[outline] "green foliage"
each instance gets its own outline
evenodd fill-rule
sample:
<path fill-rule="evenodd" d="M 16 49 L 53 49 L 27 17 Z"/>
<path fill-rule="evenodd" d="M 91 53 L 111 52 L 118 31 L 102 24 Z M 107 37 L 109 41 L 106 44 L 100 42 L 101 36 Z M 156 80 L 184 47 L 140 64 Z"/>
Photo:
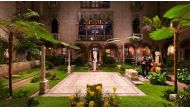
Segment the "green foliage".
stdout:
<path fill-rule="evenodd" d="M 13 94 L 13 97 L 16 98 L 28 97 L 29 93 L 29 91 L 27 90 L 22 89 L 18 91 Z"/>
<path fill-rule="evenodd" d="M 46 78 L 53 76 L 52 75 L 52 73 L 50 72 L 46 72 Z"/>
<path fill-rule="evenodd" d="M 173 7 L 167 11 L 164 15 L 164 17 L 169 19 L 173 19 L 173 21 L 177 21 L 188 20 L 190 19 L 190 14 L 188 13 L 187 13 L 190 9 L 190 4 L 186 4 L 184 5 L 178 5 Z"/>
<path fill-rule="evenodd" d="M 46 56 L 47 58 L 46 57 L 47 61 L 48 61 L 52 63 L 54 67 L 55 66 L 59 66 L 64 64 L 64 61 L 65 59 L 63 55 L 58 55 L 52 54 L 54 55 L 48 55 Z"/>
<path fill-rule="evenodd" d="M 165 73 L 157 72 L 151 72 L 149 76 L 148 75 L 148 79 L 149 79 L 151 84 L 165 85 L 166 75 Z"/>
<path fill-rule="evenodd" d="M 162 40 L 172 37 L 174 33 L 174 28 L 166 27 L 162 27 L 161 29 L 157 29 L 157 30 L 152 32 L 151 34 L 150 32 L 150 38 L 154 40 Z"/>
<path fill-rule="evenodd" d="M 110 56 L 106 56 L 108 55 L 104 52 L 103 53 L 103 61 L 104 67 L 106 65 L 107 66 L 111 66 L 115 64 L 116 62 L 114 58 Z"/>
<path fill-rule="evenodd" d="M 145 25 L 152 26 L 153 23 L 151 19 L 147 17 L 144 17 L 143 24 Z"/>
<path fill-rule="evenodd" d="M 178 81 L 186 84 L 190 84 L 190 72 L 186 71 L 181 71 L 183 70 L 180 71 L 177 73 Z"/>
<path fill-rule="evenodd" d="M 177 93 L 176 101 L 177 105 L 177 106 L 184 107 L 190 107 L 190 101 L 189 103 L 190 99 L 190 86 L 186 87 L 188 88 L 184 88 L 184 91 L 181 91 Z"/>
<path fill-rule="evenodd" d="M 40 80 L 39 76 L 37 76 L 33 77 L 33 79 L 31 81 L 31 83 L 35 83 L 39 81 Z"/>
<path fill-rule="evenodd" d="M 54 66 L 52 62 L 48 61 L 46 61 L 45 64 L 46 65 L 46 69 L 52 69 Z"/>
<path fill-rule="evenodd" d="M 27 106 L 30 107 L 37 106 L 39 103 L 39 101 L 34 99 L 34 97 L 28 97 L 27 102 Z"/>
<path fill-rule="evenodd" d="M 105 96 L 103 96 L 102 89 L 102 84 L 97 84 L 95 85 L 87 85 L 87 92 L 84 98 L 81 95 L 80 91 L 77 92 L 73 95 L 75 96 L 70 96 L 70 100 L 72 108 L 73 107 L 85 107 L 83 106 L 88 107 L 110 107 L 110 106 L 114 107 L 118 106 L 119 100 L 119 98 L 115 92 L 116 92 L 116 88 L 114 87 L 113 86 L 113 91 L 112 93 L 108 92 L 107 92 Z"/>
<path fill-rule="evenodd" d="M 0 64 L 1 64 L 5 63 L 5 59 L 4 54 L 6 48 L 8 48 L 8 43 L 5 39 L 1 38 L 0 39 Z"/>
<path fill-rule="evenodd" d="M 155 16 L 153 19 L 153 24 L 156 29 L 161 28 L 161 22 L 158 16 Z"/>
<path fill-rule="evenodd" d="M 169 100 L 169 96 L 170 94 L 174 94 L 176 92 L 172 89 L 167 89 L 163 91 L 164 95 L 163 96 L 165 99 Z"/>
<path fill-rule="evenodd" d="M 80 56 L 78 57 L 73 60 L 73 64 L 77 66 L 84 66 L 85 62 L 86 63 L 82 56 Z"/>
<path fill-rule="evenodd" d="M 165 62 L 167 62 L 163 65 L 167 68 L 167 72 L 169 73 L 173 73 L 173 64 L 174 66 L 173 62 L 174 64 L 173 56 L 172 54 L 172 56 L 168 56 L 165 58 Z"/>
<path fill-rule="evenodd" d="M 186 70 L 190 71 L 190 60 L 182 60 L 184 61 L 180 61 L 178 64 L 178 68 L 183 69 L 188 69 Z"/>
<path fill-rule="evenodd" d="M 135 70 L 139 73 L 143 72 L 142 71 L 142 67 L 141 66 L 137 66 L 133 69 Z"/>
<path fill-rule="evenodd" d="M 0 77 L 0 100 L 7 98 L 9 95 L 9 94 L 8 91 L 9 93 L 8 89 L 9 88 L 7 88 L 3 85 L 3 81 Z"/>
<path fill-rule="evenodd" d="M 101 107 L 103 105 L 102 90 L 102 84 L 98 84 L 96 85 L 87 85 L 87 93 L 85 97 L 85 101 L 86 100 L 85 106 L 89 106 L 90 108 L 89 104 L 90 106 L 90 102 L 93 101 L 94 103 L 95 104 L 91 107 L 94 107 L 94 106 L 97 107 Z"/>

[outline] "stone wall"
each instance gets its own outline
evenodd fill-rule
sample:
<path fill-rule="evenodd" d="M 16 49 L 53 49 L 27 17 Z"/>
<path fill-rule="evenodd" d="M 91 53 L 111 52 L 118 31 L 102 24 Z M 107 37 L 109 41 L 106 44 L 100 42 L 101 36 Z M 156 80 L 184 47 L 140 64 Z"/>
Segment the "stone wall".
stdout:
<path fill-rule="evenodd" d="M 33 67 L 40 66 L 40 61 L 38 60 L 34 60 L 36 61 L 29 61 L 21 62 L 13 63 L 13 74 L 15 74 L 21 71 L 23 71 L 27 69 L 29 69 Z M 0 76 L 3 76 L 8 75 L 8 65 L 6 64 L 1 64 L 0 67 Z"/>

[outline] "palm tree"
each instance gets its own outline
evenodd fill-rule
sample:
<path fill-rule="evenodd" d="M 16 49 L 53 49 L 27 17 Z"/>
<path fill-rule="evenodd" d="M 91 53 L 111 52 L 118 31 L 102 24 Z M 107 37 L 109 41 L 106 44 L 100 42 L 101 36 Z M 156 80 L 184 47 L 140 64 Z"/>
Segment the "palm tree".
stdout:
<path fill-rule="evenodd" d="M 180 33 L 185 31 L 186 30 L 190 27 L 190 13 L 188 13 L 190 9 L 190 4 L 186 4 L 182 5 L 178 5 L 173 7 L 166 12 L 163 17 L 170 20 L 170 26 L 166 27 L 163 26 L 159 29 L 157 29 L 151 33 L 150 34 L 151 39 L 156 40 L 162 40 L 173 37 L 174 47 L 174 70 L 175 80 L 174 84 L 175 86 L 174 90 L 177 94 L 178 87 L 177 89 L 177 69 L 178 53 L 178 41 L 179 35 Z M 174 24 L 176 25 L 173 25 Z"/>
<path fill-rule="evenodd" d="M 162 23 L 159 17 L 157 16 L 156 16 L 151 19 L 147 17 L 144 17 L 143 23 L 145 30 L 148 30 L 150 32 L 157 30 L 155 29 L 160 29 L 162 27 Z M 159 39 L 158 41 L 156 41 L 158 44 L 160 54 L 162 52 L 161 49 L 161 43 Z M 162 54 L 160 58 L 162 59 Z"/>
<path fill-rule="evenodd" d="M 133 36 L 128 36 L 128 37 L 123 39 L 117 38 L 112 38 L 107 40 L 106 42 L 108 43 L 121 42 L 122 44 L 122 60 L 124 64 L 125 62 L 125 50 L 124 52 L 125 46 L 125 41 L 128 41 L 126 40 L 133 42 L 135 46 L 135 66 L 136 68 L 137 60 L 137 52 L 136 51 L 138 42 L 142 41 L 141 40 L 141 38 L 137 36 L 131 35 Z"/>
<path fill-rule="evenodd" d="M 27 37 L 35 37 L 42 40 L 43 42 L 45 41 L 57 44 L 59 41 L 53 39 L 52 35 L 44 28 L 42 24 L 34 20 L 40 15 L 38 13 L 30 10 L 28 10 L 28 12 L 23 14 L 19 14 L 10 18 L 11 19 L 0 19 L 0 28 L 4 30 L 9 36 L 8 40 L 9 46 L 8 44 L 9 54 L 9 60 L 8 64 L 9 68 L 8 72 L 9 74 L 9 93 L 11 98 L 12 96 L 12 65 L 13 47 L 13 37 L 18 38 L 18 35 L 16 34 L 23 34 Z"/>

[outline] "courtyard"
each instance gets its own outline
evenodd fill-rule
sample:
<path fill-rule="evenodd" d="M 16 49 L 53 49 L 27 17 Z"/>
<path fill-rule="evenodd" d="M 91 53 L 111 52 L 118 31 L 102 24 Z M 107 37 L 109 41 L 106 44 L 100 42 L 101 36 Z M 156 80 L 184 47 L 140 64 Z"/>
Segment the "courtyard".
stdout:
<path fill-rule="evenodd" d="M 0 107 L 190 107 L 190 39 L 189 35 L 190 27 L 190 14 L 186 12 L 190 11 L 190 2 L 188 1 L 130 1 L 35 1 L 0 1 Z"/>
<path fill-rule="evenodd" d="M 54 87 L 47 92 L 44 96 L 71 96 L 78 91 L 82 91 L 80 92 L 84 95 L 86 92 L 86 86 L 89 85 L 100 84 L 101 82 L 103 89 L 103 93 L 110 92 L 112 92 L 112 88 L 115 87 L 116 87 L 117 91 L 115 92 L 120 96 L 126 96 L 130 95 L 135 96 L 145 96 L 145 94 L 141 91 L 128 79 L 124 77 L 118 73 L 114 72 L 75 72 L 73 73 L 59 83 Z"/>

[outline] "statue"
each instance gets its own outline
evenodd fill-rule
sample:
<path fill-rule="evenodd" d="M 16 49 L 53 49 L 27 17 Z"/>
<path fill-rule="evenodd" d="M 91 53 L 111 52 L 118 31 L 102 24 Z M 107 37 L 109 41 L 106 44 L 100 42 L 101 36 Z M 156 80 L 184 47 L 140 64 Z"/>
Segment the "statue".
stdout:
<path fill-rule="evenodd" d="M 97 59 L 97 51 L 94 50 L 93 53 L 93 71 L 96 71 L 96 67 Z"/>

